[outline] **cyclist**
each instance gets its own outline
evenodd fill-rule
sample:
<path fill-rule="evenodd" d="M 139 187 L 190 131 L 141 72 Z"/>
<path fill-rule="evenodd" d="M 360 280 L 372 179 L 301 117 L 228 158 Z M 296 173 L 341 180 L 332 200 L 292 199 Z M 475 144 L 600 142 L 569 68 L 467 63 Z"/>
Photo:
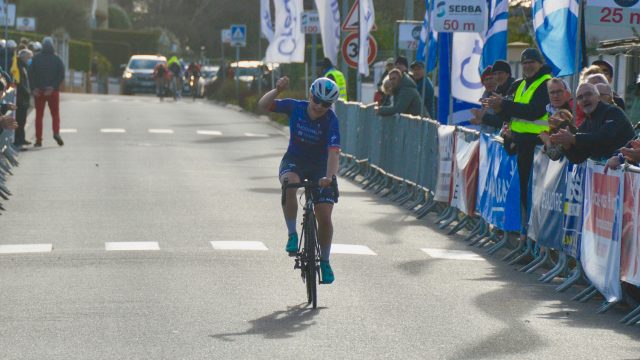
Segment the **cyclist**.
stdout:
<path fill-rule="evenodd" d="M 154 68 L 153 75 L 154 80 L 155 78 L 156 86 L 156 92 L 158 97 L 162 97 L 164 94 L 165 88 L 170 75 L 167 66 L 163 62 L 159 62 Z"/>
<path fill-rule="evenodd" d="M 168 67 L 172 74 L 173 80 L 172 85 L 174 88 L 174 98 L 181 98 L 182 80 L 182 66 L 179 59 L 175 56 L 172 56 L 168 61 Z"/>
<path fill-rule="evenodd" d="M 201 75 L 201 68 L 199 64 L 192 62 L 191 61 L 187 68 L 186 74 L 186 78 L 189 79 L 191 87 L 190 91 L 191 91 L 194 97 L 198 95 L 197 93 L 198 89 L 198 82 Z M 192 79 L 193 76 L 193 81 Z"/>
<path fill-rule="evenodd" d="M 318 239 L 320 246 L 320 266 L 322 282 L 328 284 L 334 282 L 334 275 L 329 262 L 333 230 L 331 215 L 335 198 L 331 183 L 339 168 L 340 138 L 338 120 L 331 107 L 339 96 L 339 89 L 335 82 L 327 78 L 316 79 L 311 86 L 308 101 L 289 99 L 276 100 L 276 97 L 288 88 L 289 80 L 286 76 L 278 80 L 275 88 L 264 95 L 259 101 L 259 107 L 265 111 L 283 113 L 289 115 L 290 140 L 288 148 L 280 164 L 279 173 L 280 182 L 298 183 L 305 179 L 319 184 L 320 188 L 314 195 L 315 213 L 318 226 Z M 287 252 L 294 254 L 298 252 L 298 235 L 296 229 L 297 206 L 296 189 L 287 189 L 286 201 L 282 208 L 288 231 Z"/>

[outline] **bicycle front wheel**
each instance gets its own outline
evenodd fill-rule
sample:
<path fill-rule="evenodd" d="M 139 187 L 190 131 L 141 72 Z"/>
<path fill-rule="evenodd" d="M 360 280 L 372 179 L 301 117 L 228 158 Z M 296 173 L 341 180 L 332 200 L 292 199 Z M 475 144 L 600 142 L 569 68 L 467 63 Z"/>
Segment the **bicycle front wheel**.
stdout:
<path fill-rule="evenodd" d="M 315 217 L 313 213 L 310 213 L 307 220 L 307 225 L 305 229 L 305 255 L 306 259 L 305 263 L 305 279 L 307 290 L 308 304 L 312 304 L 313 308 L 317 308 L 317 266 L 318 266 L 316 257 L 317 235 L 315 223 Z"/>

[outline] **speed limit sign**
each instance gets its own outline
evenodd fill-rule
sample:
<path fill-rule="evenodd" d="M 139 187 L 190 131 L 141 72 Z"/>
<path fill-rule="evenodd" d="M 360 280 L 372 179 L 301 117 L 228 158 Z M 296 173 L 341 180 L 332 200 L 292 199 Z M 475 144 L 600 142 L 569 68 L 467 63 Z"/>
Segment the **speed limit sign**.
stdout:
<path fill-rule="evenodd" d="M 345 39 L 342 46 L 342 53 L 345 61 L 349 67 L 356 69 L 358 68 L 359 49 L 359 33 L 353 32 L 348 35 Z M 369 65 L 373 63 L 377 56 L 377 43 L 374 38 L 370 35 L 368 38 L 369 42 L 369 55 L 367 60 Z"/>

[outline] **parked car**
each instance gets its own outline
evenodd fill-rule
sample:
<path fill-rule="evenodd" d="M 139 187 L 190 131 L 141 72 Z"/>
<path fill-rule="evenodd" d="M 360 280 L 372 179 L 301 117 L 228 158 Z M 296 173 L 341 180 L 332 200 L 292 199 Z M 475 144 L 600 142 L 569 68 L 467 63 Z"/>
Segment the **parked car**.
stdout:
<path fill-rule="evenodd" d="M 205 90 L 209 85 L 216 81 L 218 73 L 220 66 L 202 66 L 201 70 L 202 78 L 201 76 L 202 81 L 200 83 L 201 86 L 200 93 L 203 97 L 207 95 Z"/>
<path fill-rule="evenodd" d="M 155 93 L 156 89 L 155 79 L 153 77 L 153 73 L 155 66 L 159 63 L 166 63 L 167 61 L 164 56 L 152 55 L 133 55 L 126 66 L 122 75 L 121 84 L 121 94 L 126 95 L 132 95 L 136 93 Z"/>
<path fill-rule="evenodd" d="M 278 71 L 278 64 L 266 64 L 261 61 L 240 61 L 230 63 L 231 72 L 234 77 L 237 72 L 239 82 L 246 84 L 246 86 L 253 89 L 257 89 L 257 82 L 259 78 L 262 82 L 262 86 L 263 90 L 269 89 L 271 83 L 270 78 L 273 71 Z"/>

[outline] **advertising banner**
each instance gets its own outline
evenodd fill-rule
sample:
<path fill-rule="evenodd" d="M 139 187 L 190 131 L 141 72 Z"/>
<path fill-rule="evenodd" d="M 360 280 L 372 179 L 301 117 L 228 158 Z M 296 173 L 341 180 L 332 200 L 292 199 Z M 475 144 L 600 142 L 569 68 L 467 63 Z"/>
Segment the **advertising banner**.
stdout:
<path fill-rule="evenodd" d="M 563 229 L 564 207 L 566 192 L 567 159 L 563 157 L 560 161 L 551 161 L 547 155 L 543 152 L 541 147 L 536 148 L 532 173 L 532 189 L 531 212 L 528 224 L 528 236 L 535 241 L 541 246 L 549 247 L 555 249 L 560 249 L 563 237 Z"/>
<path fill-rule="evenodd" d="M 451 206 L 455 207 L 467 215 L 473 215 L 475 211 L 476 196 L 477 194 L 479 155 L 479 140 L 468 140 L 469 135 L 461 131 L 456 134 L 454 163 L 453 170 L 453 188 Z"/>
<path fill-rule="evenodd" d="M 591 282 L 603 295 L 608 302 L 615 302 L 621 300 L 620 271 L 621 239 L 622 208 L 623 188 L 623 176 L 620 170 L 609 170 L 607 174 L 604 173 L 604 166 L 599 165 L 592 161 L 588 160 L 585 182 L 584 221 L 582 233 L 581 252 L 581 262 L 586 275 Z"/>
<path fill-rule="evenodd" d="M 584 11 L 587 46 L 589 48 L 597 48 L 600 41 L 605 40 L 629 38 L 636 37 L 638 32 L 640 32 L 640 1 L 634 0 L 590 0 L 586 2 L 585 13 Z"/>
<path fill-rule="evenodd" d="M 640 174 L 635 172 L 625 172 L 624 177 L 624 200 L 622 226 L 621 269 L 621 280 L 635 285 L 640 286 L 640 224 Z"/>
<path fill-rule="evenodd" d="M 478 210 L 485 221 L 505 231 L 521 231 L 520 189 L 518 168 L 516 156 L 510 156 L 504 149 L 501 143 L 483 134 L 481 138 L 480 147 L 481 151 L 480 158 L 481 175 L 479 176 L 478 199 Z M 482 172 L 487 171 L 486 176 Z M 488 165 L 488 169 L 483 168 Z"/>
<path fill-rule="evenodd" d="M 305 52 L 305 34 L 302 32 L 300 15 L 304 9 L 302 0 L 274 0 L 275 8 L 275 34 L 266 51 L 265 62 L 270 63 L 300 63 L 304 62 Z"/>
<path fill-rule="evenodd" d="M 454 150 L 454 136 L 455 126 L 438 126 L 439 159 L 438 176 L 436 190 L 434 196 L 434 201 L 445 202 L 449 202 L 450 198 Z"/>
<path fill-rule="evenodd" d="M 564 208 L 563 233 L 563 247 L 565 254 L 579 260 L 580 256 L 580 245 L 582 233 L 582 221 L 584 201 L 584 190 L 586 170 L 586 163 L 576 164 L 568 163 L 566 183 L 566 192 Z"/>

